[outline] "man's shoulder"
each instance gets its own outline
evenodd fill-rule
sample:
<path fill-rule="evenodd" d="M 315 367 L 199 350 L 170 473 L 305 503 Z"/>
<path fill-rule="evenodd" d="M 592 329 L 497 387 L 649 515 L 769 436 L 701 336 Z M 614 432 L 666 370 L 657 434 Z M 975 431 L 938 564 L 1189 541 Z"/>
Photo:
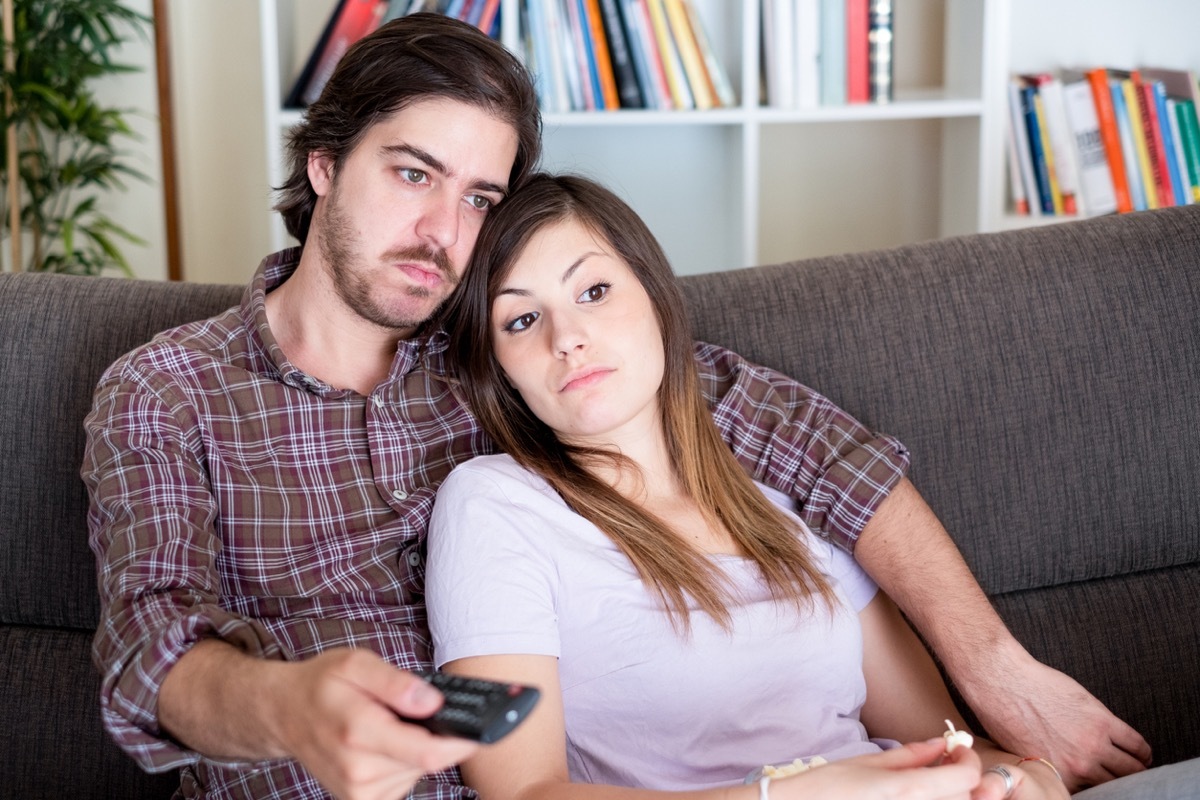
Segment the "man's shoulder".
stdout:
<path fill-rule="evenodd" d="M 251 350 L 248 331 L 243 321 L 240 307 L 236 306 L 206 319 L 190 322 L 159 332 L 149 341 L 129 351 L 115 361 L 106 372 L 106 377 L 158 374 L 184 377 L 213 366 L 233 366 L 248 360 Z"/>

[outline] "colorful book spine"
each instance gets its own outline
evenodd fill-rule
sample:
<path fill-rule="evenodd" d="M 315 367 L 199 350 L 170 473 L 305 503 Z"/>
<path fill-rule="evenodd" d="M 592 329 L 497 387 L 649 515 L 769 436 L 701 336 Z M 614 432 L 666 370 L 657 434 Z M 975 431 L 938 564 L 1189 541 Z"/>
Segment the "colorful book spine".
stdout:
<path fill-rule="evenodd" d="M 1120 140 L 1126 175 L 1134 210 L 1140 211 L 1148 209 L 1141 171 L 1139 165 L 1131 122 L 1120 79 L 1109 79 L 1109 86 L 1112 104 L 1120 133 Z"/>
<path fill-rule="evenodd" d="M 587 24 L 587 32 L 590 37 L 604 110 L 615 110 L 620 108 L 620 100 L 607 39 L 605 33 L 602 14 L 598 0 L 584 0 L 584 13 Z"/>
<path fill-rule="evenodd" d="M 1185 188 L 1184 177 L 1179 168 L 1181 149 L 1176 149 L 1177 130 L 1174 117 L 1168 109 L 1165 87 L 1161 81 L 1151 81 L 1144 84 L 1147 88 L 1149 94 L 1148 103 L 1152 104 L 1156 111 L 1156 121 L 1160 129 L 1164 153 L 1164 161 L 1175 205 L 1184 205 L 1189 202 Z"/>
<path fill-rule="evenodd" d="M 1197 116 L 1197 110 L 1194 102 L 1190 100 L 1179 100 L 1176 108 L 1184 144 L 1184 148 L 1192 194 L 1192 201 L 1200 203 L 1200 120 Z"/>
<path fill-rule="evenodd" d="M 672 38 L 663 0 L 647 0 L 650 19 L 663 64 L 674 105 L 678 109 L 694 109 L 695 103 L 682 64 L 678 50 Z"/>
<path fill-rule="evenodd" d="M 631 54 L 634 64 L 640 92 L 646 108 L 654 109 L 663 107 L 655 86 L 652 68 L 639 26 L 638 10 L 636 6 L 636 0 L 621 0 L 622 17 Z"/>
<path fill-rule="evenodd" d="M 1041 211 L 1045 214 L 1052 215 L 1056 213 L 1049 172 L 1042 140 L 1042 136 L 1037 117 L 1036 88 L 1026 86 L 1021 88 L 1022 110 L 1027 131 Z"/>
<path fill-rule="evenodd" d="M 848 103 L 867 103 L 870 98 L 869 62 L 868 38 L 869 32 L 869 0 L 846 0 L 846 52 L 847 56 L 846 77 L 846 98 Z"/>
<path fill-rule="evenodd" d="M 619 106 L 623 108 L 641 108 L 645 107 L 638 79 L 630 42 L 626 34 L 626 29 L 619 6 L 619 0 L 601 0 L 604 32 L 608 40 L 614 75 L 617 83 Z"/>
<path fill-rule="evenodd" d="M 1056 177 L 1061 195 L 1064 214 L 1075 215 L 1079 213 L 1077 197 L 1079 190 L 1079 178 L 1065 112 L 1062 80 L 1049 74 L 1039 78 L 1039 94 L 1045 113 L 1044 118 L 1049 141 L 1049 149 L 1052 154 L 1052 171 Z"/>
<path fill-rule="evenodd" d="M 568 26 L 570 30 L 576 59 L 576 66 L 580 79 L 580 85 L 584 103 L 581 110 L 595 110 L 603 107 L 603 99 L 600 93 L 598 77 L 594 65 L 594 57 L 592 53 L 586 28 L 586 20 L 583 15 L 583 0 L 565 0 L 568 18 Z"/>
<path fill-rule="evenodd" d="M 1094 105 L 1101 137 L 1110 171 L 1118 212 L 1125 213 L 1133 210 L 1132 194 L 1128 182 L 1122 145 L 1112 97 L 1105 68 L 1097 68 L 1084 73 L 1092 91 Z"/>
<path fill-rule="evenodd" d="M 1058 169 L 1049 132 L 1050 127 L 1044 101 L 1040 93 L 1035 88 L 1033 99 L 1038 134 L 1041 140 L 1041 156 L 1045 162 L 1045 173 L 1049 184 L 1053 213 L 1060 216 L 1066 213 L 1063 197 L 1058 176 Z"/>
<path fill-rule="evenodd" d="M 1186 156 L 1183 145 L 1182 130 L 1179 126 L 1177 112 L 1178 101 L 1168 98 L 1166 102 L 1166 117 L 1169 121 L 1171 132 L 1173 148 L 1172 152 L 1174 166 L 1180 178 L 1179 194 L 1176 199 L 1178 205 L 1185 205 L 1193 202 L 1187 167 Z"/>
<path fill-rule="evenodd" d="M 1156 166 L 1151 163 L 1138 95 L 1133 78 L 1127 77 L 1118 81 L 1119 90 L 1123 96 L 1134 147 L 1135 160 L 1141 180 L 1147 209 L 1157 209 L 1159 205 L 1156 188 L 1157 182 L 1154 174 Z"/>
<path fill-rule="evenodd" d="M 725 107 L 737 106 L 737 98 L 724 67 L 720 63 L 712 47 L 703 22 L 693 0 L 685 0 L 684 5 L 693 35 L 701 52 L 707 74 L 712 82 L 716 98 L 716 104 Z"/>
<path fill-rule="evenodd" d="M 633 18 L 636 22 L 637 32 L 640 38 L 649 63 L 659 108 L 667 110 L 676 108 L 667 73 L 663 55 L 659 48 L 649 9 L 649 0 L 630 0 L 629 6 L 634 12 Z"/>
<path fill-rule="evenodd" d="M 701 110 L 709 110 L 716 104 L 712 85 L 708 78 L 700 51 L 695 39 L 692 35 L 682 0 L 663 0 L 671 37 L 676 44 L 688 83 L 692 92 L 696 109 Z"/>
<path fill-rule="evenodd" d="M 1015 79 L 1008 82 L 1009 118 L 1010 137 L 1014 142 L 1019 165 L 1023 190 L 1020 194 L 1027 198 L 1028 213 L 1033 216 L 1041 216 L 1041 204 L 1033 164 L 1027 124 L 1025 120 L 1022 95 L 1020 83 Z M 1014 192 L 1014 198 L 1019 194 Z"/>
<path fill-rule="evenodd" d="M 1167 160 L 1166 145 L 1152 88 L 1134 73 L 1133 88 L 1137 101 L 1140 121 L 1157 202 L 1159 207 L 1175 206 L 1174 193 L 1171 185 Z"/>

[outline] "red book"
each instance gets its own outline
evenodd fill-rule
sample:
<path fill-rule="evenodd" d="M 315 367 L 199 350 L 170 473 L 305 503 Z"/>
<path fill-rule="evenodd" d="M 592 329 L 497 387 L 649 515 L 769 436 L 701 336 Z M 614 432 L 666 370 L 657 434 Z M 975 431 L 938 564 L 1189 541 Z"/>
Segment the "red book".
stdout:
<path fill-rule="evenodd" d="M 1102 140 L 1112 176 L 1118 213 L 1126 213 L 1132 211 L 1133 207 L 1112 98 L 1108 83 L 1107 70 L 1103 68 L 1096 68 L 1085 73 L 1091 87 Z"/>
<path fill-rule="evenodd" d="M 306 107 L 316 101 L 337 64 L 350 46 L 379 27 L 388 4 L 387 0 L 340 0 L 327 24 L 317 45 L 312 52 L 305 67 L 285 102 L 287 107 Z"/>
<path fill-rule="evenodd" d="M 1169 165 L 1167 159 L 1169 155 L 1166 151 L 1152 85 L 1143 81 L 1137 71 L 1133 71 L 1133 77 L 1137 94 L 1139 115 L 1142 123 L 1148 149 L 1159 207 L 1175 206 L 1174 192 L 1170 180 Z"/>
<path fill-rule="evenodd" d="M 869 0 L 846 0 L 847 48 L 847 102 L 852 103 L 869 103 Z"/>

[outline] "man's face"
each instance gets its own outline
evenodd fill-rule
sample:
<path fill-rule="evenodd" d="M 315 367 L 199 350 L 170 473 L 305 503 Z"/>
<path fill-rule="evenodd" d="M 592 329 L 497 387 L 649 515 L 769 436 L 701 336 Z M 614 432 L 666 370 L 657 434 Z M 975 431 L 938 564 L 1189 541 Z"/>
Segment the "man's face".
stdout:
<path fill-rule="evenodd" d="M 417 102 L 369 128 L 359 144 L 335 170 L 327 157 L 312 155 L 309 161 L 309 177 L 318 196 L 310 237 L 314 236 L 339 298 L 356 315 L 375 324 L 407 334 L 430 317 L 454 289 L 462 275 L 487 211 L 504 197 L 517 149 L 517 134 L 511 125 L 476 107 L 452 100 L 434 99 Z"/>

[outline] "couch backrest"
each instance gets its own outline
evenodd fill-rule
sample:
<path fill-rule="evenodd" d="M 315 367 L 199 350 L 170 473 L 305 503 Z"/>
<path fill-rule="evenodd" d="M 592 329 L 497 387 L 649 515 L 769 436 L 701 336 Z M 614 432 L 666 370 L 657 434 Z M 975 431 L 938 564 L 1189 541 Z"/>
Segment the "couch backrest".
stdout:
<path fill-rule="evenodd" d="M 1004 233 L 937 241 L 896 249 L 688 278 L 685 283 L 698 338 L 717 342 L 814 386 L 873 427 L 899 436 L 913 452 L 911 479 L 938 513 L 1005 619 L 1034 655 L 1068 671 L 1148 735 L 1160 762 L 1200 754 L 1200 544 L 1200 207 L 1189 206 Z"/>
<path fill-rule="evenodd" d="M 82 420 L 91 407 L 92 392 L 102 371 L 121 354 L 150 339 L 158 331 L 217 313 L 237 302 L 242 288 L 234 287 L 34 274 L 0 274 L 0 443 L 0 623 L 94 630 L 98 614 L 94 561 L 86 542 L 87 497 L 79 475 L 84 443 Z"/>

